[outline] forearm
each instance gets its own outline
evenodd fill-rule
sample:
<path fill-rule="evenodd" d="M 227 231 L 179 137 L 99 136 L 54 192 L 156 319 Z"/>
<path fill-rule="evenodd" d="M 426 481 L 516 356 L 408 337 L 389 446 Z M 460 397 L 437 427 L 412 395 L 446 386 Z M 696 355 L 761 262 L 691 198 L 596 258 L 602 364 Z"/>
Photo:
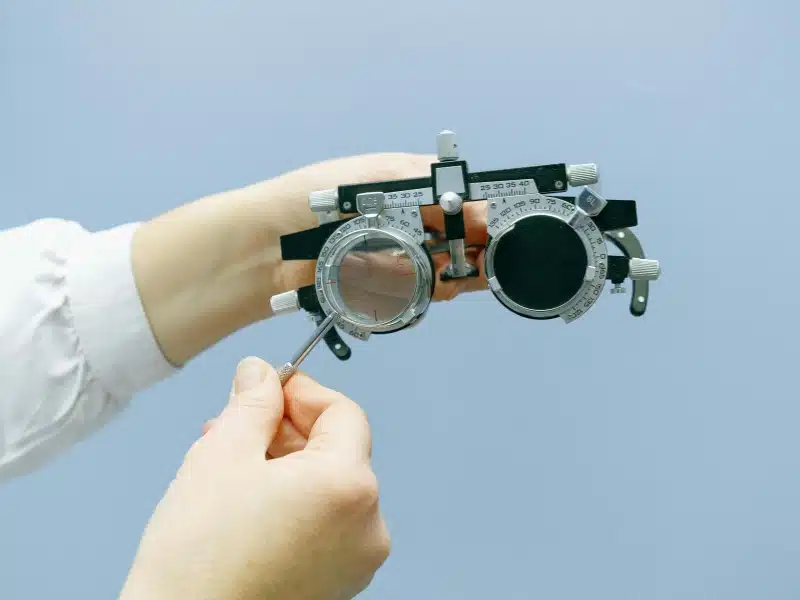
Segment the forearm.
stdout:
<path fill-rule="evenodd" d="M 280 235 L 314 226 L 315 221 L 306 204 L 285 182 L 278 178 L 236 190 L 213 195 L 182 206 L 142 225 L 133 239 L 133 268 L 142 303 L 154 334 L 167 359 L 174 365 L 180 365 L 235 331 L 270 316 L 269 298 L 274 294 L 311 282 L 313 265 L 282 263 L 280 253 Z"/>
<path fill-rule="evenodd" d="M 143 225 L 134 237 L 133 264 L 137 287 L 152 330 L 165 356 L 175 365 L 181 365 L 205 349 L 241 328 L 270 316 L 269 298 L 277 293 L 313 283 L 314 261 L 283 263 L 280 257 L 280 235 L 315 227 L 317 222 L 307 205 L 309 191 L 330 188 L 340 184 L 419 177 L 430 173 L 431 156 L 396 153 L 381 153 L 331 160 L 301 168 L 252 186 L 207 197 L 174 210 Z"/>

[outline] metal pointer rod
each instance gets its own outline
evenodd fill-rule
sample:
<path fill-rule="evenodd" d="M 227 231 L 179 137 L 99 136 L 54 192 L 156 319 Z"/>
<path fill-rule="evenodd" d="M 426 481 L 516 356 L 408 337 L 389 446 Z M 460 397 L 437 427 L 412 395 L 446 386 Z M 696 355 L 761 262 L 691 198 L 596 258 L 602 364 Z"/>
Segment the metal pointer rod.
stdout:
<path fill-rule="evenodd" d="M 315 332 L 303 345 L 298 353 L 288 362 L 281 367 L 278 372 L 281 385 L 284 385 L 296 371 L 298 367 L 316 345 L 334 325 L 334 315 L 332 314 L 326 317 L 318 326 Z"/>

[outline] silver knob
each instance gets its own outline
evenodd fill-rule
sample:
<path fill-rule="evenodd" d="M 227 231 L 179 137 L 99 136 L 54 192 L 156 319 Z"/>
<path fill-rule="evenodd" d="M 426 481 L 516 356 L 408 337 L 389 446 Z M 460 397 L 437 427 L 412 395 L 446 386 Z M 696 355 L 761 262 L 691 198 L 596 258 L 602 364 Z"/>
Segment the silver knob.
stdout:
<path fill-rule="evenodd" d="M 298 311 L 300 309 L 298 293 L 294 290 L 293 290 L 275 295 L 270 298 L 270 306 L 274 315 L 277 316 Z"/>
<path fill-rule="evenodd" d="M 440 206 L 445 214 L 452 215 L 456 215 L 462 210 L 463 200 L 460 195 L 452 191 L 448 191 L 441 195 L 439 202 Z"/>
<path fill-rule="evenodd" d="M 660 265 L 658 260 L 635 258 L 629 260 L 629 275 L 632 280 L 655 280 L 659 278 L 660 274 Z"/>
<path fill-rule="evenodd" d="M 336 188 L 311 192 L 309 196 L 309 206 L 312 212 L 320 212 L 338 211 L 338 194 L 337 189 Z"/>
<path fill-rule="evenodd" d="M 595 184 L 599 182 L 598 166 L 594 163 L 585 163 L 587 164 L 568 165 L 566 168 L 569 184 L 573 187 L 577 187 Z"/>
<path fill-rule="evenodd" d="M 459 156 L 455 133 L 448 130 L 444 130 L 437 135 L 437 152 L 439 161 L 457 160 Z"/>

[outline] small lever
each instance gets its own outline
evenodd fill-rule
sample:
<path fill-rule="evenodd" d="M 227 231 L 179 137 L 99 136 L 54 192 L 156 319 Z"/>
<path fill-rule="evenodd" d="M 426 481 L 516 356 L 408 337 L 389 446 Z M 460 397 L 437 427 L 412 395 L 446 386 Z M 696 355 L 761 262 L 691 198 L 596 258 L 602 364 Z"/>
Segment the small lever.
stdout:
<path fill-rule="evenodd" d="M 623 253 L 625 257 L 629 259 L 628 267 L 633 286 L 630 311 L 633 316 L 641 316 L 645 314 L 649 298 L 649 281 L 657 279 L 660 274 L 660 267 L 658 261 L 650 260 L 638 260 L 645 259 L 643 247 L 635 234 L 628 228 L 604 232 L 606 238 Z M 615 293 L 614 288 L 611 293 Z"/>
<path fill-rule="evenodd" d="M 352 354 L 352 350 L 343 340 L 335 327 L 331 327 L 324 336 L 324 340 L 330 351 L 340 360 L 344 361 L 349 359 Z M 323 314 L 316 314 L 312 317 L 318 326 L 323 322 L 324 318 Z"/>

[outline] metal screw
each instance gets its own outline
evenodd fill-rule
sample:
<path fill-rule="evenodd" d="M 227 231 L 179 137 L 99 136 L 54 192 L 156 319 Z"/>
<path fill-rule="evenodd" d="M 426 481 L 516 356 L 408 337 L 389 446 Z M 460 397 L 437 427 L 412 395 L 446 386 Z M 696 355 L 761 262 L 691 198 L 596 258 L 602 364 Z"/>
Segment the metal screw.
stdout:
<path fill-rule="evenodd" d="M 490 203 L 490 207 L 492 208 L 496 208 L 497 205 L 494 201 Z"/>
<path fill-rule="evenodd" d="M 414 217 L 416 217 L 418 213 L 416 212 L 418 211 L 414 210 L 411 212 L 411 216 Z"/>
<path fill-rule="evenodd" d="M 351 202 L 348 201 L 343 203 L 343 208 L 346 210 L 350 210 L 352 206 Z"/>
<path fill-rule="evenodd" d="M 564 183 L 562 181 L 558 180 L 559 181 L 556 181 L 554 185 L 555 185 L 556 189 L 561 189 L 564 187 Z"/>

